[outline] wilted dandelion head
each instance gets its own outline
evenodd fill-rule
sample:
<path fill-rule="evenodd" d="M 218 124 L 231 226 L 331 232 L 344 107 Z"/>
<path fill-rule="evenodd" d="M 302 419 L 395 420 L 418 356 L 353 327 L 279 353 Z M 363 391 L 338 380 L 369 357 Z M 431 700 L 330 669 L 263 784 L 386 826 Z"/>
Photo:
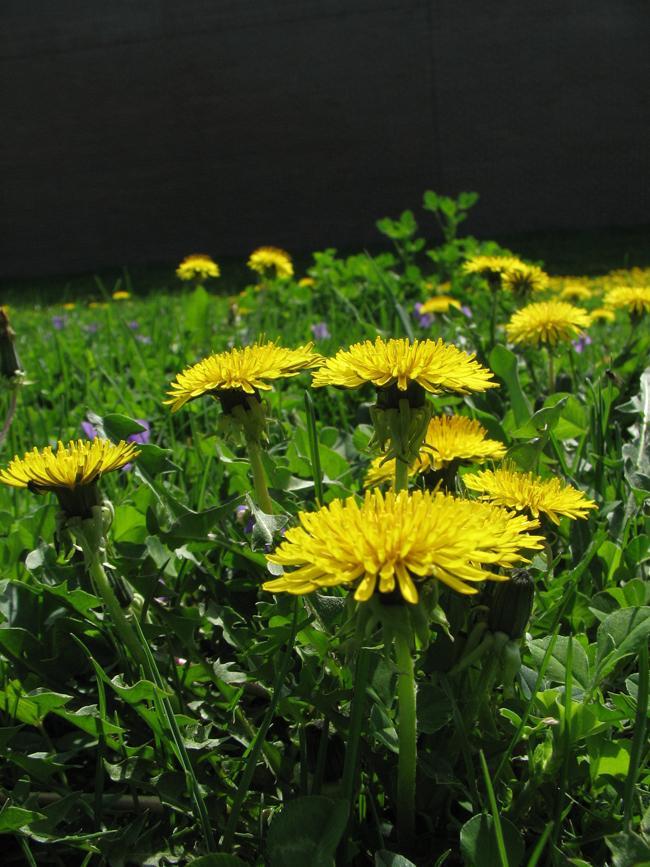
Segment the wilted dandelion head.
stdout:
<path fill-rule="evenodd" d="M 581 491 L 567 484 L 558 477 L 545 480 L 531 473 L 517 472 L 512 464 L 506 463 L 500 469 L 480 471 L 476 474 L 465 474 L 462 481 L 467 489 L 479 492 L 483 495 L 481 499 L 506 508 L 529 513 L 536 519 L 543 513 L 555 524 L 559 524 L 561 517 L 566 516 L 572 519 L 586 518 L 590 509 L 596 508 L 596 504 Z"/>
<path fill-rule="evenodd" d="M 397 587 L 407 602 L 418 602 L 417 584 L 436 577 L 462 594 L 477 593 L 472 583 L 488 579 L 499 580 L 499 576 L 481 567 L 488 564 L 507 566 L 524 559 L 523 549 L 538 549 L 541 537 L 528 535 L 527 531 L 538 526 L 537 522 L 499 508 L 446 495 L 420 491 L 383 494 L 377 490 L 367 492 L 362 503 L 352 496 L 344 502 L 337 500 L 315 512 L 298 514 L 302 525 L 287 530 L 282 545 L 266 558 L 274 564 L 299 568 L 265 584 L 263 589 L 273 592 L 308 593 L 321 588 L 343 585 L 355 589 L 354 599 L 365 602 L 377 591 L 391 594 Z"/>
<path fill-rule="evenodd" d="M 170 400 L 163 402 L 171 407 L 171 411 L 175 412 L 187 402 L 203 395 L 218 397 L 228 392 L 243 392 L 254 396 L 258 390 L 269 390 L 273 387 L 266 381 L 296 375 L 302 370 L 322 364 L 323 356 L 311 353 L 313 342 L 294 350 L 281 347 L 275 342 L 261 343 L 212 355 L 179 374 L 171 385 Z"/>
<path fill-rule="evenodd" d="M 554 346 L 558 340 L 568 341 L 584 333 L 583 329 L 587 328 L 591 323 L 591 318 L 585 309 L 575 307 L 566 302 L 553 300 L 546 302 L 541 302 L 530 304 L 514 314 L 507 325 L 507 338 L 514 343 L 537 345 L 541 341 L 550 343 Z"/>
<path fill-rule="evenodd" d="M 293 276 L 293 266 L 289 254 L 282 250 L 271 246 L 266 246 L 258 249 L 251 254 L 248 265 L 251 269 L 263 274 L 274 268 L 278 277 L 282 279 L 287 279 Z"/>
<path fill-rule="evenodd" d="M 216 278 L 220 276 L 220 271 L 218 266 L 209 256 L 201 254 L 193 254 L 186 257 L 176 270 L 176 273 L 181 280 L 188 281 L 196 278 L 205 279 L 212 277 Z"/>
<path fill-rule="evenodd" d="M 431 418 L 419 456 L 410 469 L 409 474 L 414 475 L 440 469 L 455 461 L 463 463 L 482 463 L 487 460 L 500 460 L 505 455 L 506 447 L 500 442 L 486 438 L 488 432 L 477 421 L 465 416 L 448 416 L 444 415 Z M 395 460 L 384 461 L 380 455 L 373 460 L 364 480 L 364 487 L 373 487 L 378 484 L 393 481 L 395 474 Z"/>
<path fill-rule="evenodd" d="M 416 382 L 426 391 L 433 393 L 451 392 L 468 393 L 498 386 L 492 381 L 493 373 L 474 360 L 474 355 L 469 356 L 451 344 L 446 344 L 440 339 L 436 342 L 430 340 L 414 341 L 391 339 L 387 342 L 378 336 L 374 344 L 370 340 L 352 345 L 348 351 L 340 350 L 334 358 L 327 359 L 322 367 L 313 374 L 313 385 L 317 387 L 331 385 L 346 388 L 356 388 L 368 382 L 381 389 L 396 384 L 399 390 L 406 391 L 411 382 Z"/>

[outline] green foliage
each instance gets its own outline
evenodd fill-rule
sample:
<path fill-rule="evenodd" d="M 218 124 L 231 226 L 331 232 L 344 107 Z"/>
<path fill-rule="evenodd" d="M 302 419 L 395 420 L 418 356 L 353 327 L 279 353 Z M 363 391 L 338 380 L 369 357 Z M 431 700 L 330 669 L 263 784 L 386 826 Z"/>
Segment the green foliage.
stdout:
<path fill-rule="evenodd" d="M 506 346 L 504 325 L 516 307 L 510 297 L 498 298 L 496 346 L 489 339 L 492 298 L 480 276 L 465 276 L 461 266 L 472 254 L 507 254 L 496 244 L 457 235 L 478 197 L 464 192 L 455 200 L 427 191 L 423 207 L 439 221 L 442 244 L 418 235 L 426 220 L 408 210 L 376 225 L 394 243 L 394 253 L 340 257 L 334 249 L 315 253 L 308 286 L 291 281 L 237 287 L 238 296 L 210 294 L 201 287 L 117 302 L 102 284 L 95 306 L 38 308 L 26 302 L 9 313 L 30 382 L 21 392 L 3 453 L 3 467 L 12 455 L 85 436 L 82 421 L 114 441 L 151 432 L 132 468 L 108 474 L 99 485 L 116 510 L 105 559 L 112 588 L 132 625 L 138 624 L 148 649 L 147 668 L 137 669 L 111 624 L 77 550 L 68 559 L 55 537 L 58 507 L 53 498 L 0 485 L 0 833 L 14 861 L 32 855 L 71 865 L 91 863 L 210 867 L 324 865 L 352 858 L 381 867 L 419 867 L 464 861 L 468 867 L 546 863 L 626 866 L 650 861 L 647 671 L 641 666 L 650 633 L 650 495 L 648 339 L 644 323 L 632 334 L 625 313 L 611 326 L 591 326 L 592 345 L 557 344 L 553 357 L 564 391 L 548 381 L 546 349 Z M 417 726 L 416 844 L 410 848 L 395 832 L 400 717 L 395 688 L 399 674 L 377 632 L 355 633 L 353 603 L 340 588 L 296 599 L 260 590 L 271 573 L 264 554 L 319 503 L 362 496 L 372 432 L 368 410 L 374 390 L 309 389 L 309 373 L 278 381 L 269 393 L 269 443 L 261 461 L 275 511 L 268 516 L 256 506 L 245 447 L 217 434 L 219 404 L 205 396 L 172 414 L 162 402 L 175 375 L 212 352 L 253 342 L 261 332 L 292 347 L 314 340 L 324 356 L 376 336 L 444 339 L 490 365 L 501 387 L 482 394 L 431 396 L 436 412 L 454 411 L 477 419 L 520 467 L 546 479 L 559 476 L 598 502 L 588 519 L 542 524 L 545 547 L 529 556 L 536 597 L 525 637 L 516 644 L 523 665 L 504 690 L 506 659 L 483 644 L 493 595 L 490 581 L 463 598 L 440 584 L 416 652 Z M 423 322 L 414 305 L 437 293 L 452 295 L 465 307 Z M 353 712 L 356 676 L 355 647 L 364 644 L 369 674 Z M 347 770 L 351 804 L 341 784 L 351 731 L 360 730 L 356 766 Z"/>

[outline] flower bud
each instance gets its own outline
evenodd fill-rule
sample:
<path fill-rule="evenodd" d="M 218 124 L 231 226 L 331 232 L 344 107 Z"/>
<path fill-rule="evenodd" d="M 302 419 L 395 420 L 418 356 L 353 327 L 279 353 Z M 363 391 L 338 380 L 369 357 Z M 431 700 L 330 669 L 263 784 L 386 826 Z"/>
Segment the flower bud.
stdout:
<path fill-rule="evenodd" d="M 0 376 L 8 380 L 13 380 L 23 369 L 18 357 L 15 347 L 15 333 L 10 326 L 5 308 L 0 307 Z"/>
<path fill-rule="evenodd" d="M 535 586 L 533 578 L 529 571 L 523 568 L 512 570 L 510 579 L 506 582 L 500 583 L 497 587 L 490 607 L 489 620 L 489 625 L 492 632 L 500 631 L 505 633 L 512 639 L 521 639 L 524 634 L 533 608 Z"/>

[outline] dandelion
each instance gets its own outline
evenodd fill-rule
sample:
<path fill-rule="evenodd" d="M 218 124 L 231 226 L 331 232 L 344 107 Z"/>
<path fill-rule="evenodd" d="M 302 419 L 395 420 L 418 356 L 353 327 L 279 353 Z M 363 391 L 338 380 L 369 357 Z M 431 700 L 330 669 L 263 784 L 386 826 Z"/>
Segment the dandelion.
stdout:
<path fill-rule="evenodd" d="M 140 445 L 145 444 L 149 444 L 150 436 L 150 425 L 146 420 L 140 419 L 133 419 L 145 429 L 143 431 L 129 435 L 126 439 L 126 443 L 132 443 Z M 82 421 L 81 426 L 86 436 L 89 440 L 93 440 L 98 437 L 98 433 L 92 424 L 87 421 Z M 133 463 L 129 462 L 122 466 L 122 471 L 130 471 L 133 467 Z"/>
<path fill-rule="evenodd" d="M 298 286 L 303 287 L 308 286 L 312 286 L 316 284 L 316 280 L 314 278 L 310 277 L 304 277 L 298 282 Z"/>
<path fill-rule="evenodd" d="M 324 361 L 321 356 L 311 354 L 313 342 L 294 350 L 279 347 L 276 342 L 259 343 L 241 349 L 234 349 L 210 356 L 177 376 L 175 381 L 171 383 L 172 391 L 168 392 L 172 399 L 164 402 L 174 413 L 189 401 L 207 394 L 228 403 L 228 397 L 238 400 L 245 395 L 255 396 L 259 390 L 272 390 L 267 381 L 296 375 L 302 370 L 316 366 Z"/>
<path fill-rule="evenodd" d="M 335 357 L 327 359 L 322 367 L 313 374 L 313 386 L 318 387 L 328 385 L 345 388 L 357 388 L 369 382 L 379 389 L 386 389 L 396 384 L 398 391 L 406 391 L 413 382 L 425 391 L 433 394 L 483 392 L 488 388 L 497 387 L 497 383 L 492 381 L 493 373 L 474 360 L 475 356 L 460 351 L 452 344 L 444 344 L 441 338 L 436 342 L 428 340 L 420 341 L 416 340 L 411 344 L 406 340 L 391 339 L 387 342 L 378 336 L 374 344 L 370 340 L 352 345 L 347 351 L 339 350 Z"/>
<path fill-rule="evenodd" d="M 90 517 L 92 505 L 100 505 L 97 493 L 97 481 L 104 475 L 121 467 L 141 453 L 135 444 L 122 441 L 117 445 L 96 437 L 92 441 L 69 442 L 67 449 L 60 440 L 56 454 L 48 445 L 40 454 L 35 446 L 32 452 L 27 452 L 22 460 L 16 456 L 7 469 L 0 470 L 0 481 L 15 488 L 27 488 L 33 493 L 45 494 L 52 491 L 57 496 L 61 509 L 70 516 Z"/>
<path fill-rule="evenodd" d="M 112 521 L 113 508 L 108 501 L 99 501 L 98 482 L 101 477 L 123 466 L 141 453 L 135 444 L 122 441 L 115 445 L 96 437 L 92 442 L 79 440 L 68 444 L 67 449 L 60 440 L 55 454 L 48 445 L 40 454 L 36 447 L 21 460 L 16 455 L 6 470 L 0 470 L 0 481 L 13 487 L 29 489 L 33 493 L 44 494 L 52 491 L 57 497 L 61 510 L 55 517 L 57 527 L 55 541 L 58 547 L 62 539 L 71 550 L 73 537 L 83 551 L 85 564 L 106 607 L 123 645 L 127 646 L 137 665 L 147 665 L 146 657 L 117 600 L 103 567 L 107 534 Z"/>
<path fill-rule="evenodd" d="M 352 345 L 348 351 L 340 350 L 334 358 L 327 359 L 322 367 L 313 374 L 313 385 L 317 387 L 328 385 L 344 388 L 356 388 L 368 382 L 377 388 L 377 404 L 370 410 L 375 431 L 373 443 L 378 443 L 383 452 L 389 443 L 386 460 L 395 459 L 395 491 L 408 487 L 408 468 L 418 456 L 431 416 L 432 404 L 425 399 L 427 393 L 466 393 L 496 387 L 497 383 L 491 381 L 493 374 L 464 352 L 442 341 L 414 341 L 390 339 L 387 343 L 378 337 L 374 344 L 369 341 Z"/>
<path fill-rule="evenodd" d="M 499 441 L 487 439 L 487 431 L 477 421 L 465 416 L 449 416 L 443 415 L 431 419 L 418 457 L 409 470 L 409 476 L 452 469 L 442 476 L 443 484 L 450 491 L 458 468 L 461 464 L 482 463 L 488 460 L 500 460 L 505 455 L 506 447 Z M 373 487 L 378 484 L 391 481 L 394 475 L 394 461 L 384 461 L 379 457 L 372 461 L 364 482 L 364 487 Z"/>
<path fill-rule="evenodd" d="M 255 488 L 261 508 L 266 514 L 272 514 L 273 510 L 261 460 L 261 445 L 266 436 L 268 403 L 261 401 L 259 391 L 273 389 L 267 381 L 296 375 L 301 371 L 322 363 L 322 356 L 311 354 L 313 342 L 292 351 L 278 346 L 276 341 L 228 351 L 212 355 L 177 376 L 175 381 L 171 383 L 170 400 L 164 402 L 174 413 L 190 400 L 206 395 L 220 401 L 223 413 L 220 423 L 224 430 L 232 429 L 244 434 L 248 451 Z"/>
<path fill-rule="evenodd" d="M 72 302 L 68 302 L 63 305 L 64 309 L 66 310 L 70 310 L 74 309 L 76 305 Z"/>
<path fill-rule="evenodd" d="M 610 322 L 614 322 L 616 319 L 615 313 L 610 309 L 599 307 L 588 312 L 592 320 L 592 321 L 601 323 Z"/>
<path fill-rule="evenodd" d="M 289 254 L 282 250 L 271 246 L 268 246 L 259 248 L 251 254 L 248 264 L 250 268 L 264 275 L 274 269 L 277 277 L 281 279 L 290 279 L 293 275 L 293 266 Z"/>
<path fill-rule="evenodd" d="M 604 304 L 606 308 L 614 309 L 620 309 L 627 308 L 630 315 L 634 315 L 640 318 L 647 312 L 650 311 L 650 287 L 646 286 L 619 286 L 609 290 L 604 299 Z"/>
<path fill-rule="evenodd" d="M 220 276 L 220 271 L 218 266 L 209 256 L 201 254 L 193 254 L 186 257 L 177 268 L 176 273 L 179 278 L 184 281 L 195 280 L 204 280 L 210 277 L 216 278 Z"/>
<path fill-rule="evenodd" d="M 420 305 L 418 312 L 421 316 L 422 314 L 441 313 L 447 313 L 450 306 L 461 308 L 461 302 L 448 295 L 439 295 L 430 298 Z"/>
<path fill-rule="evenodd" d="M 413 604 L 418 602 L 417 584 L 436 578 L 462 594 L 477 593 L 473 584 L 487 579 L 504 580 L 481 566 L 496 564 L 508 567 L 518 560 L 526 561 L 522 550 L 539 548 L 540 537 L 526 535 L 538 523 L 498 507 L 486 508 L 484 504 L 458 499 L 446 494 L 415 491 L 383 494 L 377 490 L 367 492 L 361 506 L 353 496 L 344 502 L 336 500 L 316 512 L 298 514 L 302 526 L 287 529 L 284 542 L 266 559 L 277 565 L 299 567 L 279 578 L 265 583 L 262 588 L 271 592 L 309 593 L 317 589 L 342 585 L 354 589 L 354 599 L 367 602 L 377 590 L 383 594 L 391 593 L 398 587 L 403 599 Z"/>
<path fill-rule="evenodd" d="M 524 264 L 517 257 L 501 256 L 477 255 L 467 260 L 463 265 L 462 269 L 465 274 L 478 274 L 489 281 L 498 281 L 500 277 L 507 269 L 511 269 L 516 264 Z"/>
<path fill-rule="evenodd" d="M 480 471 L 476 474 L 463 475 L 463 482 L 466 488 L 482 493 L 481 500 L 521 512 L 527 512 L 537 519 L 544 513 L 554 524 L 560 524 L 560 518 L 564 516 L 571 519 L 586 518 L 590 509 L 597 508 L 595 502 L 587 498 L 583 492 L 567 484 L 557 476 L 544 481 L 540 476 L 534 476 L 532 472 L 526 473 L 516 471 L 513 464 L 508 462 L 499 469 Z"/>
<path fill-rule="evenodd" d="M 314 340 L 319 340 L 330 339 L 331 335 L 328 330 L 326 322 L 319 322 L 311 325 L 312 335 L 313 333 Z"/>
<path fill-rule="evenodd" d="M 594 295 L 593 291 L 583 284 L 577 281 L 567 281 L 559 296 L 560 299 L 568 301 L 581 301 L 590 300 Z"/>
<path fill-rule="evenodd" d="M 131 296 L 129 292 L 121 290 L 114 292 L 112 296 L 113 300 L 128 300 Z"/>
<path fill-rule="evenodd" d="M 527 306 L 513 315 L 507 327 L 507 337 L 514 343 L 530 344 L 536 346 L 540 341 L 547 342 L 554 346 L 560 340 L 568 341 L 583 334 L 583 329 L 589 327 L 591 320 L 587 311 L 581 308 L 577 308 L 565 302 L 553 301 L 534 303 Z"/>
<path fill-rule="evenodd" d="M 534 265 L 530 265 L 514 259 L 512 263 L 503 269 L 501 276 L 501 285 L 504 290 L 510 292 L 519 300 L 525 300 L 533 293 L 543 291 L 549 287 L 549 277 L 542 269 Z"/>

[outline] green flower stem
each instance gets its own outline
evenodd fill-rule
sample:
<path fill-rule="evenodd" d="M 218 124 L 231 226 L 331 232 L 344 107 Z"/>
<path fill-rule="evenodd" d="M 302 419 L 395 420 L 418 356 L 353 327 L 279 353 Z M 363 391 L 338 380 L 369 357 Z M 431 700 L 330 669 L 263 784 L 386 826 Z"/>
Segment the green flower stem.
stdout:
<path fill-rule="evenodd" d="M 395 637 L 396 660 L 400 673 L 398 678 L 399 726 L 398 795 L 397 804 L 398 826 L 400 844 L 409 848 L 414 838 L 415 826 L 416 743 L 417 739 L 416 720 L 416 699 L 414 663 L 407 638 L 402 632 L 396 632 Z"/>
<path fill-rule="evenodd" d="M 148 667 L 145 655 L 137 637 L 126 618 L 119 604 L 102 565 L 100 550 L 96 550 L 92 555 L 89 570 L 91 575 L 118 634 L 126 646 L 137 665 L 142 665 L 146 672 Z"/>
<path fill-rule="evenodd" d="M 395 462 L 395 472 L 394 489 L 396 494 L 403 490 L 408 490 L 408 477 L 409 467 L 406 462 L 397 458 Z"/>
<path fill-rule="evenodd" d="M 637 708 L 634 727 L 629 769 L 624 791 L 624 811 L 623 830 L 627 833 L 632 827 L 633 810 L 636 782 L 639 772 L 639 765 L 645 740 L 649 686 L 648 644 L 644 642 L 640 648 L 638 656 L 639 684 L 637 698 Z"/>
<path fill-rule="evenodd" d="M 554 359 L 553 350 L 550 343 L 547 348 L 548 360 L 549 391 L 550 396 L 555 393 L 555 384 L 554 363 Z"/>
<path fill-rule="evenodd" d="M 348 840 L 353 812 L 353 801 L 356 778 L 356 771 L 357 756 L 362 725 L 367 680 L 369 671 L 370 651 L 363 647 L 358 652 L 354 682 L 354 692 L 350 717 L 349 732 L 346 749 L 343 773 L 341 784 L 341 795 L 350 805 L 350 810 L 348 826 L 339 845 L 336 862 L 339 867 L 345 867 L 348 861 Z"/>
<path fill-rule="evenodd" d="M 267 485 L 261 458 L 261 449 L 259 443 L 248 441 L 248 452 L 253 479 L 254 486 L 260 509 L 266 514 L 273 515 L 273 509 Z"/>

